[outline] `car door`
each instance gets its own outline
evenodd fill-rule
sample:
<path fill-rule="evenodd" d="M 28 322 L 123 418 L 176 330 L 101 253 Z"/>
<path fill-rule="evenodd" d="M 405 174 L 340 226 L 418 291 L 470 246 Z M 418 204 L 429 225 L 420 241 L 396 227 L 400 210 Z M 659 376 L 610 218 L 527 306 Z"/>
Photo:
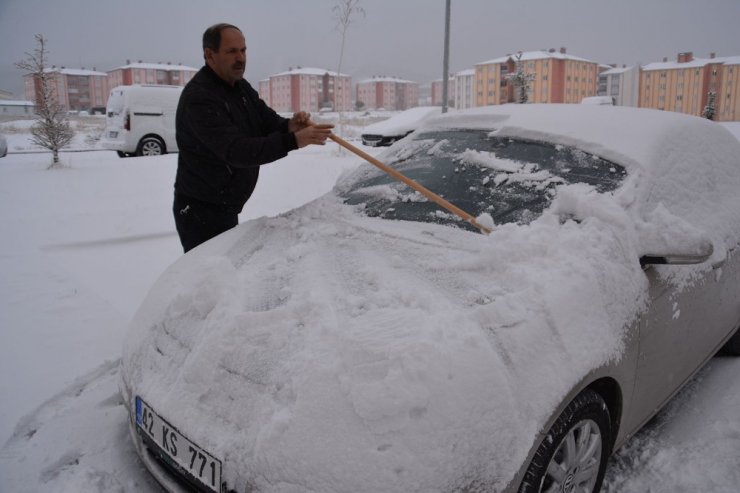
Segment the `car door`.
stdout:
<path fill-rule="evenodd" d="M 639 351 L 630 424 L 631 428 L 640 425 L 657 411 L 702 364 L 716 352 L 722 342 L 737 326 L 740 314 L 740 255 L 729 255 L 727 261 L 716 264 L 699 280 L 681 291 L 660 277 L 657 266 L 646 267 L 645 273 L 650 282 L 650 306 L 640 324 Z M 679 269 L 691 267 L 675 265 L 660 269 Z"/>

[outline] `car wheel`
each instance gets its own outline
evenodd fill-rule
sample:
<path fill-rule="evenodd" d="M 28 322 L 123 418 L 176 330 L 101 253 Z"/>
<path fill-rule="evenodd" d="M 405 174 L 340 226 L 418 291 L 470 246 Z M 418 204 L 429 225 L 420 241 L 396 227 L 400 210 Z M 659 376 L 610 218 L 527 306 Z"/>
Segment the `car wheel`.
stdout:
<path fill-rule="evenodd" d="M 725 344 L 722 349 L 724 353 L 735 356 L 740 356 L 740 328 L 738 328 L 735 333 Z"/>
<path fill-rule="evenodd" d="M 139 144 L 136 152 L 137 156 L 154 156 L 164 154 L 165 151 L 163 142 L 159 138 L 155 137 L 146 137 L 141 140 Z"/>
<path fill-rule="evenodd" d="M 123 158 L 130 157 L 131 155 L 131 154 L 121 151 L 116 151 L 119 158 Z"/>
<path fill-rule="evenodd" d="M 609 411 L 603 398 L 597 393 L 589 389 L 584 389 L 565 409 L 550 429 L 537 450 L 526 472 L 519 489 L 519 493 L 562 492 L 568 493 L 581 492 L 599 492 L 604 475 L 611 442 L 611 425 Z"/>

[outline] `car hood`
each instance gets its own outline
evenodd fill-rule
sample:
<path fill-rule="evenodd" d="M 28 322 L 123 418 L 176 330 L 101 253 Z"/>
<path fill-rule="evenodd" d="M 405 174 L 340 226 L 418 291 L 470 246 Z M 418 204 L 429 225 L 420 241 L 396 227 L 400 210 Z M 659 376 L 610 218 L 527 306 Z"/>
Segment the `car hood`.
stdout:
<path fill-rule="evenodd" d="M 606 219 L 564 223 L 549 213 L 527 226 L 503 225 L 487 236 L 438 225 L 365 218 L 331 194 L 285 215 L 251 221 L 189 252 L 163 274 L 134 318 L 124 351 L 123 377 L 127 385 L 192 440 L 224 460 L 224 475 L 230 486 L 248 483 L 263 491 L 444 491 L 484 483 L 500 491 L 522 464 L 537 432 L 564 396 L 588 371 L 621 357 L 625 324 L 633 320 L 645 299 L 645 278 L 638 265 L 637 246 L 615 224 L 627 219 L 615 213 Z"/>

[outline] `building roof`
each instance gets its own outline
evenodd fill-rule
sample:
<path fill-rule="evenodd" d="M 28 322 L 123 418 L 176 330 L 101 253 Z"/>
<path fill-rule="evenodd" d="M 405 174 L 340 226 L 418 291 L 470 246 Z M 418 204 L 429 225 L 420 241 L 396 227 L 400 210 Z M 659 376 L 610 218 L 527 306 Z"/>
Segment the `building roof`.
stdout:
<path fill-rule="evenodd" d="M 138 69 L 145 69 L 168 70 L 179 70 L 192 71 L 196 72 L 200 69 L 194 67 L 186 66 L 181 64 L 159 63 L 150 63 L 139 62 L 135 63 L 128 63 L 125 65 L 111 70 L 127 69 L 131 68 Z"/>
<path fill-rule="evenodd" d="M 729 57 L 701 58 L 695 58 L 689 62 L 682 62 L 680 63 L 676 61 L 666 62 L 656 62 L 647 64 L 641 67 L 643 71 L 668 70 L 676 69 L 695 68 L 703 67 L 708 64 L 740 65 L 740 56 L 731 56 Z"/>
<path fill-rule="evenodd" d="M 621 67 L 611 68 L 600 73 L 600 75 L 614 75 L 621 74 L 628 71 L 632 70 L 634 67 L 630 66 L 631 67 Z"/>
<path fill-rule="evenodd" d="M 304 67 L 298 67 L 296 68 L 291 68 L 287 71 L 283 72 L 273 75 L 273 77 L 277 76 L 292 75 L 307 75 L 324 76 L 326 73 L 330 76 L 337 77 L 337 72 L 325 69 L 320 68 Z M 346 77 L 350 77 L 350 75 L 340 73 L 339 76 Z"/>
<path fill-rule="evenodd" d="M 35 106 L 34 102 L 30 101 L 22 100 L 4 100 L 0 99 L 0 106 Z"/>
<path fill-rule="evenodd" d="M 81 76 L 101 76 L 106 77 L 108 74 L 104 72 L 94 71 L 96 70 L 79 69 L 60 67 L 55 67 L 54 66 L 45 68 L 45 72 L 55 72 L 66 75 Z"/>
<path fill-rule="evenodd" d="M 358 84 L 378 82 L 383 82 L 404 83 L 417 83 L 415 82 L 394 77 L 382 76 L 375 76 L 371 78 L 363 80 L 358 82 Z"/>
<path fill-rule="evenodd" d="M 475 69 L 468 69 L 460 71 L 459 71 L 454 75 L 459 77 L 464 76 L 468 76 L 475 75 Z"/>
<path fill-rule="evenodd" d="M 539 50 L 535 51 L 521 52 L 521 61 L 526 61 L 544 59 L 551 59 L 570 60 L 583 62 L 596 63 L 596 62 L 557 51 L 550 51 Z M 501 63 L 505 63 L 510 59 L 516 61 L 519 53 L 515 54 L 511 54 L 488 61 L 476 63 L 475 65 L 484 65 Z"/>

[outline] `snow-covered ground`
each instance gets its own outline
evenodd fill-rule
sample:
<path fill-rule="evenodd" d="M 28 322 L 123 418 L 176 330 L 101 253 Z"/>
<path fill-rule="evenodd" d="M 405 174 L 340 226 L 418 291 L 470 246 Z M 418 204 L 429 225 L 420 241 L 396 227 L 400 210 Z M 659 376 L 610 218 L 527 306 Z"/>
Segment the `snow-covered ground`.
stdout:
<path fill-rule="evenodd" d="M 111 151 L 62 153 L 65 170 L 46 170 L 51 155 L 31 151 L 27 120 L 1 123 L 0 132 L 7 134 L 10 154 L 0 160 L 0 227 L 4 233 L 0 251 L 0 329 L 0 445 L 0 491 L 58 492 L 159 491 L 158 487 L 139 463 L 128 437 L 125 412 L 118 395 L 118 361 L 127 324 L 157 276 L 182 253 L 171 218 L 172 183 L 177 156 L 120 159 Z M 650 424 L 615 455 L 608 470 L 605 490 L 625 492 L 736 492 L 740 483 L 740 358 L 717 357 Z M 281 162 L 264 167 L 257 189 L 240 220 L 281 213 L 327 192 L 342 171 L 356 167 L 358 159 L 330 145 L 296 151 Z M 79 120 L 74 149 L 93 148 L 101 125 L 92 118 Z M 373 114 L 349 122 L 346 136 L 357 136 L 362 125 L 383 118 Z M 740 139 L 740 124 L 727 125 Z"/>

